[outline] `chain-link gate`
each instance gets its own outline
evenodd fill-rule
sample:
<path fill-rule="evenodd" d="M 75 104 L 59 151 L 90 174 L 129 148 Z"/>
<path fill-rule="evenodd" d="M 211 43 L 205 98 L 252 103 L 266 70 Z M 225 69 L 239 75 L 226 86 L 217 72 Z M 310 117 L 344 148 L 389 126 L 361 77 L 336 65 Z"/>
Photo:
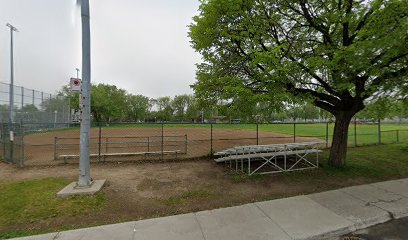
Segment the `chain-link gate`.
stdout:
<path fill-rule="evenodd" d="M 17 165 L 21 167 L 24 166 L 24 127 L 22 123 L 16 123 L 11 125 L 7 124 L 1 124 L 0 133 L 1 137 L 0 141 L 1 149 L 1 156 L 4 161 L 8 163 Z"/>

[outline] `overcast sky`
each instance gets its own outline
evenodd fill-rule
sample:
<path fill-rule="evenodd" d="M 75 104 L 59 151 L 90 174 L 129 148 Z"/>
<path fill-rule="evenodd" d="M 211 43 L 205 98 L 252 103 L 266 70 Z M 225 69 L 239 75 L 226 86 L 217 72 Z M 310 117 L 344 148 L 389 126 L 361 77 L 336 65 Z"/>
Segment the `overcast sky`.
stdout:
<path fill-rule="evenodd" d="M 113 84 L 133 94 L 142 94 L 149 97 L 172 96 L 185 93 L 192 93 L 189 85 L 195 82 L 195 64 L 200 61 L 200 56 L 190 46 L 187 25 L 191 23 L 191 19 L 197 12 L 199 4 L 198 0 L 91 0 L 92 77 L 92 82 Z M 9 59 L 10 37 L 9 29 L 5 26 L 8 21 L 20 30 L 15 35 L 15 84 L 52 93 L 56 92 L 63 85 L 68 83 L 70 78 L 76 75 L 75 67 L 81 68 L 81 33 L 80 10 L 75 4 L 75 0 L 0 0 L 0 82 L 10 82 Z"/>

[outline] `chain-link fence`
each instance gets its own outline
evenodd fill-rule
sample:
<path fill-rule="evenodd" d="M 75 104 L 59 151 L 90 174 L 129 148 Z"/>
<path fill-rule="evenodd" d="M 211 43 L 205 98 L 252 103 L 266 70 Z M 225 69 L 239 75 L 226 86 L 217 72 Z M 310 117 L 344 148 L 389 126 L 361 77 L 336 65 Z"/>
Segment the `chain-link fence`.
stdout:
<path fill-rule="evenodd" d="M 1 157 L 4 161 L 8 163 L 17 165 L 21 167 L 24 166 L 24 162 L 25 158 L 24 154 L 25 152 L 24 148 L 25 144 L 24 139 L 25 134 L 24 131 L 24 126 L 20 123 L 16 123 L 12 125 L 2 123 L 0 126 L 0 147 Z"/>
<path fill-rule="evenodd" d="M 42 132 L 46 132 L 54 129 L 70 127 L 70 125 L 64 122 L 69 122 L 70 110 L 69 99 L 63 96 L 46 93 L 42 91 L 35 90 L 0 82 L 0 150 L 2 159 L 6 162 L 23 166 L 26 159 L 25 153 L 30 152 L 34 145 L 42 145 L 37 143 L 32 146 L 24 141 L 25 136 L 29 136 L 34 133 Z M 28 150 L 25 149 L 26 146 L 30 146 Z M 65 124 L 58 124 L 62 121 Z M 13 102 L 11 103 L 11 98 Z"/>
<path fill-rule="evenodd" d="M 286 143 L 314 141 L 320 141 L 330 148 L 333 132 L 334 123 L 282 123 L 260 124 L 196 124 L 174 123 L 153 123 L 149 124 L 143 123 L 94 123 L 91 128 L 90 150 L 92 162 L 104 161 L 123 161 L 191 159 L 209 156 L 213 153 L 235 146 Z M 78 163 L 80 143 L 79 142 L 80 132 L 79 125 L 70 125 L 66 123 L 54 123 L 50 124 L 34 123 L 20 123 L 14 125 L 14 139 L 10 140 L 8 124 L 1 124 L 1 155 L 5 161 L 20 165 L 49 165 L 65 163 Z M 408 142 L 408 125 L 370 123 L 366 124 L 353 123 L 349 129 L 349 146 L 357 146 L 373 144 Z"/>
<path fill-rule="evenodd" d="M 70 114 L 69 99 L 64 96 L 55 95 L 35 90 L 13 85 L 13 98 L 14 100 L 12 108 L 10 109 L 10 84 L 0 82 L 0 120 L 4 123 L 9 121 L 10 112 L 11 109 L 12 118 L 16 123 L 23 121 L 26 123 L 51 123 L 68 122 Z"/>

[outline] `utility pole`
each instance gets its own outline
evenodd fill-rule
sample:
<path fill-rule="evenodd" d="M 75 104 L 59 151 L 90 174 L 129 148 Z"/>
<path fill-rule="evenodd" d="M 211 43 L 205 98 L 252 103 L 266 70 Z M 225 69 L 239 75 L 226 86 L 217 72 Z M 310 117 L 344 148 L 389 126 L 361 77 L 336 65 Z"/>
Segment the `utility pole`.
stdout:
<path fill-rule="evenodd" d="M 81 115 L 80 140 L 80 147 L 79 178 L 77 182 L 73 182 L 57 193 L 57 197 L 63 197 L 81 194 L 93 194 L 101 189 L 106 181 L 107 180 L 93 180 L 90 176 L 90 152 L 89 148 L 90 138 L 90 84 L 91 76 L 90 43 L 90 29 L 89 6 L 89 0 L 77 0 L 77 4 L 81 4 L 82 34 L 82 87 L 81 92 L 80 107 L 82 111 Z"/>
<path fill-rule="evenodd" d="M 82 34 L 82 86 L 81 101 L 82 107 L 80 134 L 80 161 L 79 165 L 80 171 L 77 187 L 85 188 L 92 186 L 92 180 L 90 176 L 90 152 L 89 148 L 90 136 L 90 91 L 91 69 L 90 37 L 90 23 L 89 4 L 89 0 L 82 0 L 81 3 Z"/>
<path fill-rule="evenodd" d="M 8 23 L 5 25 L 10 28 L 11 43 L 10 48 L 10 77 L 9 96 L 9 122 L 10 134 L 12 134 L 14 129 L 13 130 L 14 114 L 13 110 L 14 104 L 14 51 L 13 34 L 14 32 L 18 32 L 18 29 L 12 25 Z"/>

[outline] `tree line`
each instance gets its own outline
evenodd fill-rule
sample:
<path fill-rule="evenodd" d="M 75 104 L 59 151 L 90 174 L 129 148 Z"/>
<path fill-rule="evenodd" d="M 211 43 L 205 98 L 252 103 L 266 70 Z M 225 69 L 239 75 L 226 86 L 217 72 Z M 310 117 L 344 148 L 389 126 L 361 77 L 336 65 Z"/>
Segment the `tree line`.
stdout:
<path fill-rule="evenodd" d="M 168 96 L 155 98 L 150 98 L 140 94 L 132 94 L 114 85 L 104 84 L 96 84 L 92 85 L 91 110 L 93 121 L 98 122 L 185 122 L 196 123 L 221 121 L 219 122 L 262 123 L 285 122 L 301 122 L 334 121 L 334 116 L 330 113 L 317 107 L 310 102 L 293 99 L 285 99 L 277 98 L 271 99 L 237 96 L 229 101 L 222 100 L 212 101 L 201 99 L 193 94 L 183 94 L 172 97 Z M 368 121 L 374 121 L 388 119 L 400 122 L 408 118 L 408 98 L 400 98 L 393 96 L 382 96 L 370 101 L 366 101 L 366 108 L 355 116 L 357 120 Z M 79 94 L 70 93 L 68 86 L 64 86 L 55 97 L 45 99 L 39 106 L 28 104 L 20 108 L 14 107 L 17 119 L 33 116 L 42 112 L 49 112 L 52 119 L 55 112 L 60 114 L 69 110 L 68 104 L 70 101 L 70 109 L 79 109 Z M 0 106 L 2 118 L 7 119 L 9 107 L 6 103 Z"/>
<path fill-rule="evenodd" d="M 93 120 L 97 122 L 193 122 L 197 123 L 206 122 L 212 122 L 218 119 L 222 122 L 263 123 L 291 121 L 292 122 L 329 121 L 334 121 L 334 116 L 330 113 L 317 107 L 311 103 L 306 101 L 298 101 L 295 99 L 271 99 L 261 99 L 250 97 L 243 97 L 239 96 L 232 101 L 226 101 L 220 100 L 211 102 L 206 99 L 201 99 L 193 94 L 187 94 L 177 95 L 173 97 L 167 96 L 155 98 L 150 98 L 140 94 L 132 94 L 114 85 L 104 84 L 92 85 L 91 110 Z M 367 107 L 355 117 L 361 120 L 374 121 L 386 119 L 396 119 L 400 121 L 408 117 L 408 99 L 400 99 L 395 97 L 385 96 L 372 101 L 366 101 Z M 79 94 L 70 94 L 67 85 L 59 94 L 71 98 L 71 108 L 78 108 L 79 102 Z M 46 106 L 54 107 L 59 104 L 46 104 Z"/>

